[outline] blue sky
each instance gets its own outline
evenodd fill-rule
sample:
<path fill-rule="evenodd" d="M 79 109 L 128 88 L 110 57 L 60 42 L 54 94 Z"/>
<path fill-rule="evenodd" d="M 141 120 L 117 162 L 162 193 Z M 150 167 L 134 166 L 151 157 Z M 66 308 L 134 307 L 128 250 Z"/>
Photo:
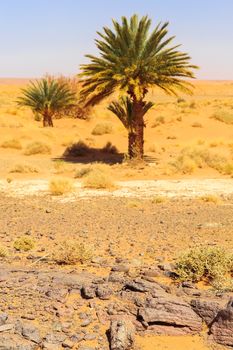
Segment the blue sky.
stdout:
<path fill-rule="evenodd" d="M 176 35 L 175 43 L 182 43 L 182 49 L 192 55 L 192 62 L 200 66 L 197 77 L 203 79 L 233 79 L 233 0 L 0 0 L 0 77 L 39 77 L 45 73 L 70 75 L 77 74 L 80 64 L 87 60 L 83 57 L 87 53 L 97 54 L 94 42 L 96 32 L 106 25 L 111 27 L 111 18 L 120 19 L 121 15 L 129 16 L 135 13 L 142 15 L 148 14 L 152 18 L 154 26 L 158 21 L 170 21 L 170 35 Z"/>

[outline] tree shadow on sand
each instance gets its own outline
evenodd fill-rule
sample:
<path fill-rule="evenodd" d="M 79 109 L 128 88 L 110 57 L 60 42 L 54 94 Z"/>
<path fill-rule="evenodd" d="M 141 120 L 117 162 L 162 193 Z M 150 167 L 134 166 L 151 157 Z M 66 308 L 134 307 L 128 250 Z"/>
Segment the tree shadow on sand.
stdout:
<path fill-rule="evenodd" d="M 124 159 L 124 154 L 118 152 L 116 147 L 109 142 L 105 147 L 101 148 L 96 148 L 89 146 L 80 140 L 79 142 L 75 143 L 71 145 L 66 148 L 63 154 L 59 159 L 67 162 L 74 163 L 81 163 L 86 164 L 96 162 L 100 162 L 110 164 L 122 163 Z"/>

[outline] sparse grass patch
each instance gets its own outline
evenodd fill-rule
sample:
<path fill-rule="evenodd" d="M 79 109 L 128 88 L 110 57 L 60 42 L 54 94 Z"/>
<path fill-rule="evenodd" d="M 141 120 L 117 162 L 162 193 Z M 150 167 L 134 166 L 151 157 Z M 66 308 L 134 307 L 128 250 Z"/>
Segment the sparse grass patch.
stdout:
<path fill-rule="evenodd" d="M 96 125 L 92 131 L 92 135 L 99 136 L 107 134 L 111 134 L 113 131 L 113 127 L 111 123 L 105 122 L 100 123 L 96 124 Z"/>
<path fill-rule="evenodd" d="M 220 197 L 219 196 L 210 194 L 211 195 L 204 195 L 198 198 L 201 200 L 208 203 L 221 204 L 222 201 Z"/>
<path fill-rule="evenodd" d="M 26 252 L 32 250 L 35 246 L 34 240 L 31 237 L 27 236 L 22 236 L 18 238 L 14 241 L 13 247 L 18 251 L 22 251 Z"/>
<path fill-rule="evenodd" d="M 47 144 L 43 142 L 39 141 L 35 141 L 37 142 L 32 142 L 27 145 L 25 149 L 24 154 L 28 156 L 32 155 L 41 154 L 50 154 L 51 152 L 51 147 Z"/>
<path fill-rule="evenodd" d="M 227 275 L 231 274 L 233 270 L 233 255 L 228 252 L 222 247 L 198 247 L 189 250 L 183 253 L 177 260 L 176 267 L 176 271 L 179 275 L 179 279 L 183 281 L 188 281 L 197 282 L 203 280 L 207 280 L 211 283 L 225 279 Z"/>
<path fill-rule="evenodd" d="M 155 120 L 155 122 L 150 126 L 153 128 L 154 128 L 162 124 L 165 124 L 165 118 L 162 116 L 158 116 Z"/>
<path fill-rule="evenodd" d="M 204 126 L 202 124 L 198 122 L 194 122 L 192 125 L 192 127 L 198 128 L 202 128 Z"/>
<path fill-rule="evenodd" d="M 156 196 L 152 199 L 152 203 L 155 204 L 161 204 L 167 201 L 167 198 L 163 196 L 158 196 L 160 195 Z"/>
<path fill-rule="evenodd" d="M 67 178 L 54 178 L 53 180 L 52 178 L 49 184 L 49 189 L 51 194 L 56 196 L 66 194 L 71 192 L 74 190 L 74 186 L 71 180 Z"/>
<path fill-rule="evenodd" d="M 222 111 L 218 110 L 220 111 L 215 112 L 212 116 L 211 118 L 223 122 L 227 124 L 233 124 L 233 113 L 231 112 L 226 111 Z"/>
<path fill-rule="evenodd" d="M 97 189 L 114 189 L 116 186 L 113 181 L 110 175 L 104 172 L 99 169 L 94 169 L 86 175 L 83 182 L 84 187 L 88 188 Z"/>
<path fill-rule="evenodd" d="M 1 146 L 3 148 L 8 148 L 15 149 L 19 150 L 22 149 L 22 146 L 20 141 L 16 139 L 12 139 L 8 140 L 2 143 Z"/>
<path fill-rule="evenodd" d="M 136 200 L 131 200 L 127 202 L 127 207 L 130 208 L 137 208 L 141 206 L 141 205 L 140 201 Z"/>
<path fill-rule="evenodd" d="M 32 166 L 28 164 L 23 164 L 23 163 L 21 164 L 17 164 L 8 172 L 13 173 L 20 173 L 24 174 L 31 173 L 39 173 L 39 171 L 37 167 Z"/>
<path fill-rule="evenodd" d="M 177 172 L 181 172 L 186 174 L 193 172 L 197 168 L 203 168 L 207 166 L 216 170 L 221 173 L 224 173 L 224 168 L 228 162 L 226 158 L 220 155 L 215 153 L 211 153 L 208 148 L 200 147 L 187 147 L 180 151 L 181 153 L 174 162 L 169 163 Z"/>
<path fill-rule="evenodd" d="M 8 248 L 4 246 L 1 244 L 0 245 L 0 258 L 5 258 L 9 256 L 9 252 Z"/>
<path fill-rule="evenodd" d="M 52 256 L 52 258 L 56 263 L 61 264 L 72 265 L 77 263 L 81 263 L 82 264 L 88 262 L 92 258 L 93 254 L 92 249 L 91 251 L 90 247 L 76 241 L 68 240 L 61 242 L 54 250 Z"/>
<path fill-rule="evenodd" d="M 154 144 L 150 145 L 148 148 L 148 152 L 156 153 L 157 151 L 156 145 Z"/>

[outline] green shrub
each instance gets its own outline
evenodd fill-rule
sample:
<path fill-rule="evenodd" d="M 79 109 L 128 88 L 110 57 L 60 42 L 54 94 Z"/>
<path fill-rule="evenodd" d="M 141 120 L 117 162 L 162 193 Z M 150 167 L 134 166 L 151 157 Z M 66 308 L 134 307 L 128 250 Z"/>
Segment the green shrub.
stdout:
<path fill-rule="evenodd" d="M 92 250 L 88 247 L 82 243 L 78 243 L 77 241 L 68 240 L 60 243 L 54 250 L 52 256 L 52 258 L 56 263 L 61 264 L 66 264 L 70 265 L 78 263 L 82 263 L 82 264 L 89 261 L 92 257 Z"/>
<path fill-rule="evenodd" d="M 35 244 L 32 238 L 31 238 L 27 236 L 22 236 L 15 240 L 13 245 L 16 250 L 20 251 L 24 251 L 24 252 L 32 250 L 34 248 Z"/>
<path fill-rule="evenodd" d="M 112 124 L 108 123 L 104 122 L 106 123 L 100 123 L 96 124 L 96 125 L 92 131 L 92 135 L 99 135 L 110 134 L 114 131 L 113 130 Z"/>
<path fill-rule="evenodd" d="M 30 156 L 30 155 L 41 154 L 50 154 L 51 152 L 51 147 L 45 143 L 44 143 L 40 141 L 36 141 L 36 142 L 29 143 L 26 148 L 24 154 Z"/>
<path fill-rule="evenodd" d="M 224 248 L 218 247 L 197 247 L 199 248 L 194 248 L 187 251 L 178 258 L 176 265 L 176 271 L 179 276 L 180 280 L 184 281 L 188 281 L 197 282 L 206 279 L 210 282 L 217 280 L 221 280 L 225 278 L 227 274 L 230 274 L 233 270 L 233 255 L 227 252 Z"/>

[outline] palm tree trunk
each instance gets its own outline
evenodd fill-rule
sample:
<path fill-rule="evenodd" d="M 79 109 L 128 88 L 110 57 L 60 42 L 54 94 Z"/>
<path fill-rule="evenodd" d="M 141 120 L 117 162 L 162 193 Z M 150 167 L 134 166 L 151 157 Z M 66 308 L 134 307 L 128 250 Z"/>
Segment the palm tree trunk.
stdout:
<path fill-rule="evenodd" d="M 136 136 L 135 132 L 130 131 L 128 134 L 128 155 L 130 159 L 136 158 L 135 157 L 135 150 L 136 140 Z"/>
<path fill-rule="evenodd" d="M 135 119 L 134 122 L 134 130 L 133 135 L 129 135 L 129 157 L 134 159 L 143 160 L 144 150 L 144 129 L 145 125 L 143 117 L 143 109 L 144 103 L 142 100 L 138 101 L 134 98 L 134 107 L 133 105 Z"/>
<path fill-rule="evenodd" d="M 49 114 L 47 110 L 46 110 L 43 115 L 43 127 L 45 127 L 50 126 L 48 127 L 53 127 L 53 123 L 51 115 Z"/>

